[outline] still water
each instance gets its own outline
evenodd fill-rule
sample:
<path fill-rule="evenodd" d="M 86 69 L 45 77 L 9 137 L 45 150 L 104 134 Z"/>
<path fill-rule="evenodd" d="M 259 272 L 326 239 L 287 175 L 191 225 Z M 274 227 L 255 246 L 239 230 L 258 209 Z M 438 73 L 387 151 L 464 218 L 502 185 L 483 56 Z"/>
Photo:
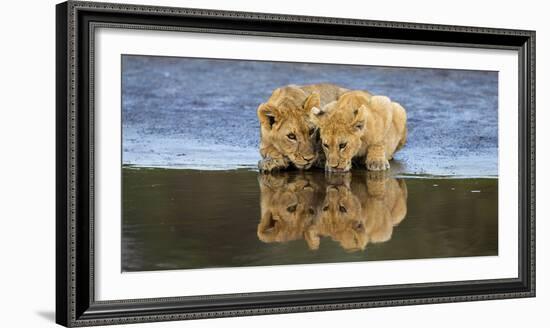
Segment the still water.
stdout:
<path fill-rule="evenodd" d="M 123 172 L 122 272 L 160 270 L 318 263 L 498 255 L 498 178 L 446 178 L 414 177 L 396 178 L 386 174 L 357 171 L 349 174 L 328 176 L 322 171 L 290 172 L 266 175 L 250 170 L 207 171 L 174 169 L 133 168 L 125 166 Z"/>

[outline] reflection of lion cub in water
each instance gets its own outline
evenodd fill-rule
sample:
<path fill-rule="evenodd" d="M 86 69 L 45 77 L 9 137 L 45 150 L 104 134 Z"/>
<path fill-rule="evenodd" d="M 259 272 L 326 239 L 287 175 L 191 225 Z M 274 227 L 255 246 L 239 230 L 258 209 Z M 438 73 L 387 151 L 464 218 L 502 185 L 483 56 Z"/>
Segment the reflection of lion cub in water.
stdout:
<path fill-rule="evenodd" d="M 321 237 L 328 237 L 340 243 L 341 247 L 349 251 L 363 250 L 369 242 L 384 242 L 391 238 L 393 227 L 403 220 L 406 214 L 407 190 L 405 181 L 386 177 L 380 173 L 370 173 L 366 177 L 363 175 L 355 176 L 352 182 L 352 177 L 350 173 L 329 178 L 328 184 L 323 177 L 317 174 L 291 176 L 290 174 L 260 176 L 261 199 L 261 218 L 257 231 L 259 239 L 264 242 L 284 242 L 304 238 L 310 249 L 319 249 Z"/>
<path fill-rule="evenodd" d="M 319 247 L 320 236 L 328 236 L 340 243 L 341 247 L 348 251 L 364 250 L 369 241 L 375 243 L 388 241 L 391 237 L 394 226 L 401 222 L 406 216 L 407 189 L 404 180 L 368 175 L 366 181 L 357 180 L 351 181 L 351 173 L 343 177 L 338 177 L 339 181 L 334 182 L 330 181 L 326 189 L 325 201 L 314 224 L 309 227 L 307 234 L 310 247 L 315 249 Z"/>
<path fill-rule="evenodd" d="M 276 176 L 274 175 L 260 175 L 261 204 L 261 220 L 258 226 L 257 233 L 260 240 L 264 242 L 284 242 L 303 238 L 304 231 L 313 221 L 316 214 L 316 208 L 320 198 L 319 193 L 320 187 L 311 177 L 304 174 L 293 176 L 282 173 Z"/>
<path fill-rule="evenodd" d="M 262 158 L 258 164 L 260 171 L 269 171 L 286 168 L 291 164 L 300 169 L 307 169 L 314 165 L 318 155 L 318 138 L 315 127 L 310 121 L 310 112 L 313 107 L 320 107 L 335 99 L 348 90 L 332 84 L 315 84 L 303 86 L 291 85 L 275 89 L 266 103 L 262 103 L 257 110 L 261 130 L 260 151 Z"/>
<path fill-rule="evenodd" d="M 332 102 L 321 108 L 317 107 L 312 109 L 312 121 L 319 127 L 323 150 L 326 156 L 325 168 L 329 171 L 350 171 L 353 158 L 362 158 L 368 170 L 376 171 L 389 169 L 389 160 L 393 159 L 393 154 L 405 145 L 407 134 L 406 122 L 407 118 L 405 108 L 384 96 L 372 96 L 364 91 L 351 91 L 344 94 L 336 101 Z"/>
<path fill-rule="evenodd" d="M 350 251 L 364 249 L 368 241 L 365 228 L 366 218 L 365 210 L 361 203 L 361 199 L 367 198 L 365 191 L 360 195 L 353 192 L 350 187 L 350 180 L 351 176 L 349 176 L 344 183 L 330 184 L 326 187 L 326 193 L 324 202 L 321 207 L 321 210 L 313 225 L 308 227 L 307 236 L 308 244 L 311 249 L 318 249 L 320 242 L 320 236 L 327 236 L 340 243 L 343 248 Z"/>

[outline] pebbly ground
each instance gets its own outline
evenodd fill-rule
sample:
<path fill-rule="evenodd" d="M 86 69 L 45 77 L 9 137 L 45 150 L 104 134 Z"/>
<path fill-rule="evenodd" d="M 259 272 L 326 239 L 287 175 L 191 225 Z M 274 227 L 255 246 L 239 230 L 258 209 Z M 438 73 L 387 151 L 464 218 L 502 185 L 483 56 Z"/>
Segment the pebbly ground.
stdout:
<path fill-rule="evenodd" d="M 124 56 L 122 77 L 123 143 L 123 164 L 147 167 L 174 167 L 205 170 L 216 169 L 255 168 L 258 160 L 259 126 L 256 115 L 256 107 L 269 97 L 273 89 L 282 85 L 327 82 L 335 83 L 351 89 L 365 89 L 375 94 L 387 95 L 393 100 L 399 102 L 407 109 L 409 134 L 407 146 L 396 154 L 392 167 L 395 174 L 461 176 L 498 176 L 498 72 L 335 65 L 198 59 L 138 56 Z"/>

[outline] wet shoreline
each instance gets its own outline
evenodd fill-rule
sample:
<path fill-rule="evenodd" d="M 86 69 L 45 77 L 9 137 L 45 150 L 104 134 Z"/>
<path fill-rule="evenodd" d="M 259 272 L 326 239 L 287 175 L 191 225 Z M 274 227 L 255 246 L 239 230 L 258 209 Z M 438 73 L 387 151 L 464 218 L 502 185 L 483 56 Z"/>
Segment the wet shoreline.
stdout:
<path fill-rule="evenodd" d="M 212 166 L 204 165 L 195 166 L 186 164 L 171 164 L 173 165 L 161 164 L 154 165 L 148 164 L 122 164 L 123 170 L 163 170 L 186 171 L 209 172 L 209 171 L 230 172 L 234 171 L 239 172 L 255 172 L 259 174 L 261 173 L 256 165 L 245 164 L 239 165 L 217 165 L 213 164 Z M 498 175 L 489 173 L 485 174 L 466 174 L 422 173 L 406 172 L 398 161 L 392 160 L 389 165 L 394 165 L 384 174 L 396 178 L 419 179 L 498 179 Z M 274 171 L 275 174 L 285 173 L 283 172 L 297 173 L 302 170 L 292 168 L 282 170 Z M 321 168 L 311 168 L 303 172 L 311 172 L 329 174 Z M 367 169 L 354 169 L 349 172 L 362 171 L 367 172 Z"/>

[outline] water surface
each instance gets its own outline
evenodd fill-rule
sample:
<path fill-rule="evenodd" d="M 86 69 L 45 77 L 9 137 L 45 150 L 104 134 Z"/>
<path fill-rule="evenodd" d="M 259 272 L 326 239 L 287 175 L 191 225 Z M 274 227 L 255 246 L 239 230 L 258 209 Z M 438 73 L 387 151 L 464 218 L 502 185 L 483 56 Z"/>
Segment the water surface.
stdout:
<path fill-rule="evenodd" d="M 293 172 L 264 176 L 248 170 L 212 171 L 123 168 L 123 181 L 122 272 L 138 271 L 319 263 L 498 255 L 498 179 L 393 178 L 387 175 L 381 177 L 358 171 L 349 176 L 326 177 L 323 171 Z M 346 208 L 342 216 L 341 204 Z"/>

